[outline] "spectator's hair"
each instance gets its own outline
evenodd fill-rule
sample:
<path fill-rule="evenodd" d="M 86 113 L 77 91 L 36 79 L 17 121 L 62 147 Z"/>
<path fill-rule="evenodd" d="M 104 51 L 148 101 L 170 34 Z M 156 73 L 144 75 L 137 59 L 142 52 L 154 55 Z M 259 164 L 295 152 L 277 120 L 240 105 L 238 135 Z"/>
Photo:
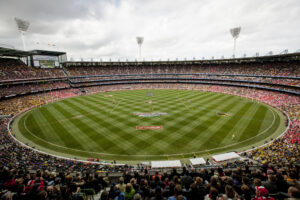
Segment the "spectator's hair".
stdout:
<path fill-rule="evenodd" d="M 210 185 L 214 187 L 218 187 L 218 178 L 216 176 L 212 176 L 210 181 Z"/>
<path fill-rule="evenodd" d="M 174 189 L 175 194 L 178 195 L 182 194 L 182 189 L 181 185 L 177 184 Z"/>
<path fill-rule="evenodd" d="M 250 179 L 248 177 L 244 176 L 242 178 L 242 183 L 246 185 L 249 185 L 250 181 Z"/>
<path fill-rule="evenodd" d="M 254 181 L 254 185 L 257 186 L 261 186 L 262 184 L 261 180 L 257 178 L 255 178 Z"/>
<path fill-rule="evenodd" d="M 195 182 L 198 184 L 202 184 L 203 183 L 203 179 L 200 177 L 196 177 Z"/>
<path fill-rule="evenodd" d="M 176 199 L 177 200 L 184 200 L 184 196 L 182 195 L 178 195 Z"/>
<path fill-rule="evenodd" d="M 300 200 L 300 190 L 298 188 L 291 186 L 290 188 L 289 186 L 288 193 L 290 197 L 290 198 L 294 198 L 298 199 L 299 198 Z"/>
<path fill-rule="evenodd" d="M 108 195 L 109 195 L 108 191 L 104 190 L 101 195 L 100 200 L 107 200 L 108 199 Z"/>
<path fill-rule="evenodd" d="M 226 185 L 225 188 L 225 192 L 228 198 L 234 198 L 235 196 L 235 192 L 232 186 L 228 185 Z"/>
<path fill-rule="evenodd" d="M 142 200 L 142 198 L 140 194 L 138 193 L 136 193 L 133 198 L 133 200 Z"/>
<path fill-rule="evenodd" d="M 268 178 L 270 182 L 276 182 L 277 178 L 276 179 L 276 175 L 268 175 Z"/>
<path fill-rule="evenodd" d="M 124 183 L 124 178 L 122 177 L 120 177 L 119 180 L 120 183 Z"/>
<path fill-rule="evenodd" d="M 216 200 L 219 194 L 218 195 L 218 190 L 214 187 L 210 187 L 209 195 L 212 200 Z"/>
<path fill-rule="evenodd" d="M 126 186 L 125 190 L 126 192 L 130 192 L 132 190 L 132 186 L 131 183 L 127 183 Z"/>
<path fill-rule="evenodd" d="M 43 191 L 39 191 L 36 196 L 36 200 L 46 200 L 47 196 L 47 193 L 44 189 Z"/>

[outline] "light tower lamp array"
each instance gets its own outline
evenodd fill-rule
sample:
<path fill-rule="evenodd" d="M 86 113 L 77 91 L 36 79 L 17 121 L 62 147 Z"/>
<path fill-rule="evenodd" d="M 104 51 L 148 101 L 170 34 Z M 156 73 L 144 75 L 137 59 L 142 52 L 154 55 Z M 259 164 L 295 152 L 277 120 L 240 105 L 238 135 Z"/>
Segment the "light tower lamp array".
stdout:
<path fill-rule="evenodd" d="M 21 38 L 23 47 L 24 52 L 26 50 L 25 37 L 25 31 L 26 33 L 29 27 L 30 23 L 30 22 L 20 19 L 15 17 L 14 20 L 15 18 L 15 22 L 20 33 Z"/>
<path fill-rule="evenodd" d="M 136 37 L 137 42 L 139 49 L 139 60 L 142 60 L 141 51 L 141 47 L 143 43 L 144 39 L 144 37 Z"/>
<path fill-rule="evenodd" d="M 235 57 L 236 45 L 236 40 L 239 36 L 241 29 L 241 27 L 237 27 L 230 29 L 230 32 L 234 40 L 233 53 L 233 59 Z"/>

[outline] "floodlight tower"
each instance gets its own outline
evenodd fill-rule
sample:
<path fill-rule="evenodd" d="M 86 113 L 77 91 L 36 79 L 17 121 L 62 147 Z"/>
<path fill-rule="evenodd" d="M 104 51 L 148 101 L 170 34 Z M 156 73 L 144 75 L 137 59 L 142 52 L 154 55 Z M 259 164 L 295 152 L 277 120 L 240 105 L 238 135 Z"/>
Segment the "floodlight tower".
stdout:
<path fill-rule="evenodd" d="M 233 55 L 234 58 L 235 56 L 236 44 L 236 40 L 239 36 L 241 29 L 241 27 L 238 27 L 230 29 L 230 32 L 234 40 Z"/>
<path fill-rule="evenodd" d="M 136 37 L 137 43 L 139 47 L 139 60 L 141 60 L 141 47 L 143 43 L 144 39 L 144 37 Z"/>
<path fill-rule="evenodd" d="M 22 42 L 24 52 L 26 49 L 25 39 L 24 35 L 25 37 L 25 31 L 26 33 L 29 27 L 30 23 L 30 22 L 20 19 L 15 17 L 15 19 L 14 17 L 18 30 L 19 30 Z"/>

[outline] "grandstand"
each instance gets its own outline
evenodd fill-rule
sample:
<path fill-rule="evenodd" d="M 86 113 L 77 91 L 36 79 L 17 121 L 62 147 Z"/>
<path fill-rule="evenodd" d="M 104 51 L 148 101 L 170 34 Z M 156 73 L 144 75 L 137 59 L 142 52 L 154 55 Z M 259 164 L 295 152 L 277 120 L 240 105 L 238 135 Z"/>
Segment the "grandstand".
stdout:
<path fill-rule="evenodd" d="M 140 194 L 143 199 L 154 197 L 159 198 L 182 195 L 189 199 L 202 199 L 207 195 L 226 195 L 230 198 L 252 199 L 255 195 L 255 187 L 261 188 L 261 194 L 268 188 L 268 194 L 277 199 L 283 199 L 287 197 L 299 197 L 299 193 L 300 95 L 300 53 L 229 59 L 180 61 L 92 62 L 74 62 L 66 61 L 66 53 L 47 51 L 23 51 L 0 47 L 0 51 L 1 141 L 0 168 L 1 174 L 1 192 L 7 195 L 12 192 L 20 199 L 38 199 L 36 195 L 45 195 L 45 188 L 49 196 L 59 196 L 63 199 L 78 199 L 102 191 L 102 197 L 114 198 L 125 193 L 126 200 L 135 193 Z M 141 91 L 148 94 L 144 99 L 151 99 L 151 106 L 155 106 L 154 98 L 158 89 L 170 93 L 161 97 L 171 96 L 171 91 L 179 91 L 173 95 L 184 95 L 180 91 L 190 92 L 197 91 L 205 95 L 222 94 L 224 99 L 229 95 L 247 104 L 263 104 L 281 113 L 283 125 L 278 133 L 269 137 L 265 135 L 260 141 L 232 149 L 229 155 L 226 149 L 216 152 L 198 154 L 192 153 L 167 159 L 167 157 L 151 159 L 140 158 L 135 160 L 104 156 L 99 158 L 91 154 L 70 154 L 66 151 L 61 152 L 57 146 L 56 150 L 44 148 L 44 143 L 28 140 L 19 125 L 19 134 L 14 127 L 20 113 L 27 112 L 35 109 L 44 109 L 48 104 L 59 105 L 62 99 L 75 99 L 82 104 L 72 112 L 84 113 L 84 108 L 96 109 L 95 105 L 102 105 L 101 109 L 105 112 L 105 102 L 111 101 L 111 105 L 120 105 L 116 100 L 119 93 L 124 99 L 126 92 Z M 101 102 L 92 98 L 91 94 L 104 94 L 106 100 Z M 231 112 L 218 112 L 220 116 L 213 117 L 224 119 L 230 118 Z M 81 114 L 74 118 L 78 123 L 83 120 Z M 170 152 L 185 145 L 176 144 Z M 63 112 L 57 113 L 56 117 L 69 115 Z M 79 98 L 91 99 L 95 104 L 83 100 Z M 229 142 L 238 136 L 228 136 Z M 54 141 L 51 135 L 47 135 L 48 141 Z M 122 136 L 119 142 L 125 142 L 126 136 Z M 137 99 L 138 93 L 129 93 Z M 73 138 L 64 138 L 72 143 Z M 205 100 L 207 104 L 215 98 Z M 39 186 L 30 182 L 40 182 Z M 181 103 L 175 108 L 184 107 Z M 110 186 L 109 193 L 104 189 Z M 159 154 L 169 154 L 164 151 Z M 58 121 L 55 126 L 60 126 Z M 79 124 L 78 128 L 85 125 Z"/>

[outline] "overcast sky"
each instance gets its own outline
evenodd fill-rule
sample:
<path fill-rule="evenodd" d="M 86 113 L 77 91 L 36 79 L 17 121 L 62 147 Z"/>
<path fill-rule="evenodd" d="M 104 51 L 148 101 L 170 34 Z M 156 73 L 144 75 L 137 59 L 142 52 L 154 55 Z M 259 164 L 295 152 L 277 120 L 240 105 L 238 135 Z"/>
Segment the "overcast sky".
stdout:
<path fill-rule="evenodd" d="M 294 52 L 300 49 L 300 0 L 0 0 L 0 44 L 12 45 L 16 48 L 22 49 L 21 39 L 14 21 L 14 16 L 30 21 L 30 26 L 26 36 L 26 45 L 28 50 L 35 49 L 46 49 L 66 51 L 69 58 L 91 60 L 107 59 L 117 60 L 134 59 L 138 57 L 138 47 L 136 41 L 136 35 L 145 37 L 142 47 L 142 57 L 147 60 L 172 59 L 199 59 L 203 57 L 208 58 L 214 57 L 219 58 L 223 56 L 228 57 L 232 55 L 233 47 L 233 40 L 228 29 L 239 26 L 243 27 L 237 42 L 237 56 L 242 56 L 245 52 L 249 57 L 258 52 L 263 55 L 270 51 L 278 54 L 285 49 Z"/>

